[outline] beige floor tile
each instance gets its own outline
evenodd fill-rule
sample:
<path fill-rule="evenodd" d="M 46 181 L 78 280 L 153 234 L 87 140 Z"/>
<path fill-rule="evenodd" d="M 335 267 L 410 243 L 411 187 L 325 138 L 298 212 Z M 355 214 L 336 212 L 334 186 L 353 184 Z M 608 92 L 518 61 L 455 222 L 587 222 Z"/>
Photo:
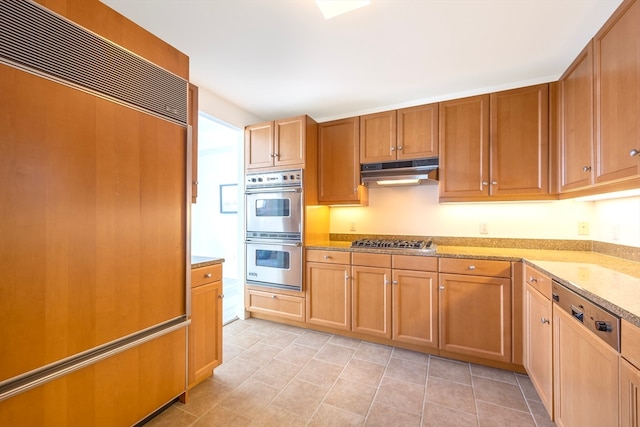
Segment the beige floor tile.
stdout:
<path fill-rule="evenodd" d="M 330 344 L 339 345 L 344 347 L 348 347 L 353 349 L 357 349 L 362 341 L 358 339 L 336 335 L 333 335 L 329 341 Z"/>
<path fill-rule="evenodd" d="M 237 356 L 242 353 L 245 349 L 225 342 L 223 346 L 223 363 L 225 363 L 229 361 Z"/>
<path fill-rule="evenodd" d="M 345 366 L 353 356 L 355 350 L 351 348 L 327 343 L 318 351 L 314 357 L 316 359 L 321 360 L 341 366 Z"/>
<path fill-rule="evenodd" d="M 472 387 L 462 384 L 434 377 L 429 377 L 427 381 L 426 392 L 426 401 L 448 407 L 457 410 L 474 414 L 476 413 L 475 401 Z"/>
<path fill-rule="evenodd" d="M 251 378 L 237 388 L 219 403 L 220 406 L 242 415 L 252 418 L 256 417 L 268 406 L 272 399 L 276 397 L 280 390 L 264 383 Z"/>
<path fill-rule="evenodd" d="M 429 355 L 427 354 L 401 348 L 395 347 L 392 353 L 392 358 L 396 358 L 406 360 L 417 363 L 428 364 L 429 360 Z"/>
<path fill-rule="evenodd" d="M 278 327 L 278 331 L 283 331 L 291 333 L 298 335 L 300 335 L 306 331 L 306 329 L 290 325 L 282 324 L 281 323 Z"/>
<path fill-rule="evenodd" d="M 329 389 L 336 381 L 343 369 L 341 366 L 319 360 L 313 359 L 302 368 L 296 376 L 297 379 L 309 382 L 316 385 Z"/>
<path fill-rule="evenodd" d="M 238 359 L 245 360 L 256 364 L 263 365 L 271 361 L 282 349 L 274 346 L 267 345 L 261 342 L 257 342 L 257 343 L 247 349 L 242 353 L 237 356 Z"/>
<path fill-rule="evenodd" d="M 331 405 L 321 404 L 316 412 L 313 416 L 308 425 L 308 427 L 337 427 L 362 426 L 364 422 L 364 417 L 355 413 L 343 410 Z"/>
<path fill-rule="evenodd" d="M 311 418 L 329 390 L 320 386 L 296 379 L 294 379 L 272 400 L 272 405 L 282 408 L 298 416 L 307 420 Z"/>
<path fill-rule="evenodd" d="M 265 336 L 261 341 L 261 342 L 269 345 L 275 347 L 282 349 L 286 347 L 295 341 L 299 336 L 298 334 L 292 333 L 284 330 L 278 329 Z"/>
<path fill-rule="evenodd" d="M 248 318 L 244 322 L 248 323 L 251 328 L 251 330 L 257 333 L 265 334 L 269 334 L 276 330 L 280 328 L 280 324 L 260 319 L 252 318 Z"/>
<path fill-rule="evenodd" d="M 269 362 L 261 369 L 252 376 L 253 379 L 263 382 L 276 388 L 281 390 L 283 388 L 295 377 L 300 370 L 302 366 L 289 363 L 281 360 L 274 359 Z"/>
<path fill-rule="evenodd" d="M 527 404 L 518 385 L 505 383 L 485 378 L 473 377 L 473 387 L 476 400 L 482 401 L 521 411 L 529 411 Z"/>
<path fill-rule="evenodd" d="M 470 364 L 471 372 L 472 376 L 481 377 L 512 384 L 518 384 L 514 372 L 496 368 L 473 364 Z"/>
<path fill-rule="evenodd" d="M 388 362 L 392 352 L 392 347 L 371 343 L 362 341 L 355 353 L 353 357 L 362 360 L 382 365 L 386 365 Z"/>
<path fill-rule="evenodd" d="M 216 406 L 211 410 L 197 420 L 191 427 L 245 427 L 251 425 L 252 419 L 219 406 Z"/>
<path fill-rule="evenodd" d="M 250 347 L 263 339 L 266 335 L 259 333 L 255 332 L 252 328 L 248 328 L 240 332 L 227 338 L 224 342 L 246 349 Z"/>
<path fill-rule="evenodd" d="M 384 376 L 413 383 L 424 386 L 426 382 L 427 372 L 427 365 L 406 360 L 403 359 L 391 358 L 387 366 Z"/>
<path fill-rule="evenodd" d="M 179 402 L 173 404 L 177 407 L 196 416 L 200 416 L 209 411 L 209 410 L 232 392 L 234 388 L 219 382 L 214 379 L 210 378 L 205 380 L 189 391 L 189 395 L 187 403 L 184 404 Z"/>
<path fill-rule="evenodd" d="M 307 424 L 307 420 L 299 417 L 281 408 L 269 405 L 262 413 L 255 418 L 251 424 L 251 427 L 303 427 Z"/>
<path fill-rule="evenodd" d="M 374 402 L 365 422 L 365 426 L 370 427 L 420 427 L 420 415 L 404 412 L 382 404 Z"/>
<path fill-rule="evenodd" d="M 423 408 L 425 386 L 406 382 L 387 377 L 384 377 L 378 389 L 378 391 L 374 399 L 375 402 L 389 406 L 400 411 L 421 415 Z"/>
<path fill-rule="evenodd" d="M 492 404 L 479 401 L 477 402 L 479 425 L 481 427 L 536 427 L 534 420 L 529 412 L 523 412 Z"/>
<path fill-rule="evenodd" d="M 295 340 L 295 344 L 302 345 L 318 349 L 322 348 L 330 338 L 332 336 L 328 334 L 310 330 L 307 330 L 302 334 Z"/>
<path fill-rule="evenodd" d="M 537 427 L 555 427 L 556 425 L 551 419 L 549 415 L 541 401 L 535 401 L 531 400 L 527 402 L 529 406 L 532 415 L 536 423 Z"/>
<path fill-rule="evenodd" d="M 351 360 L 344 369 L 340 376 L 341 378 L 365 384 L 371 386 L 377 387 L 381 380 L 386 366 L 353 358 Z"/>
<path fill-rule="evenodd" d="M 338 407 L 363 416 L 366 416 L 377 390 L 376 387 L 369 386 L 364 384 L 343 379 L 338 379 L 325 398 L 324 403 Z"/>
<path fill-rule="evenodd" d="M 176 408 L 174 404 L 168 408 L 145 424 L 145 427 L 187 427 L 192 425 L 199 417 Z"/>
<path fill-rule="evenodd" d="M 454 410 L 448 407 L 443 406 L 427 402 L 424 407 L 422 427 L 478 427 L 478 422 L 477 417 L 475 414 Z"/>
<path fill-rule="evenodd" d="M 223 384 L 234 388 L 237 387 L 262 367 L 256 364 L 235 358 L 230 361 L 226 362 L 214 369 L 214 379 Z"/>
<path fill-rule="evenodd" d="M 529 377 L 525 375 L 517 374 L 516 377 L 517 382 L 521 389 L 524 396 L 526 400 L 534 400 L 540 402 L 541 400 L 531 381 Z"/>
<path fill-rule="evenodd" d="M 251 322 L 248 322 L 245 320 L 239 321 L 232 322 L 228 324 L 223 327 L 223 339 L 225 340 L 225 344 L 230 337 L 251 327 Z"/>
<path fill-rule="evenodd" d="M 435 377 L 462 384 L 467 385 L 471 385 L 471 375 L 468 363 L 465 363 L 441 358 L 431 357 L 429 363 L 428 375 L 431 377 Z"/>
<path fill-rule="evenodd" d="M 299 365 L 304 365 L 308 363 L 314 356 L 318 350 L 305 346 L 298 345 L 293 343 L 288 346 L 280 351 L 275 357 L 276 359 Z"/>

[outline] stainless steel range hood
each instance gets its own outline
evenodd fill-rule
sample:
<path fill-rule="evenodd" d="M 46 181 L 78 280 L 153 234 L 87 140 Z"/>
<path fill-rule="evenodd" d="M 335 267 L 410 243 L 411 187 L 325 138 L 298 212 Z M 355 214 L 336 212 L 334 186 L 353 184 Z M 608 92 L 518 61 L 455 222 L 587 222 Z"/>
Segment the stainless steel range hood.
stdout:
<path fill-rule="evenodd" d="M 438 157 L 421 159 L 381 163 L 361 164 L 361 179 L 363 185 L 372 187 L 385 186 L 411 185 L 430 184 L 437 184 Z"/>

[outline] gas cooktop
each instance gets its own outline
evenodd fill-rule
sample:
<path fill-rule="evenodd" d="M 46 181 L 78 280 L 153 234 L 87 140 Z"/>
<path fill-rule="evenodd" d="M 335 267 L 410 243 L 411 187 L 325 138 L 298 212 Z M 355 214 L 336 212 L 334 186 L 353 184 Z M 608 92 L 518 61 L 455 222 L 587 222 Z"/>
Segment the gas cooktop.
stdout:
<path fill-rule="evenodd" d="M 360 239 L 352 242 L 351 247 L 354 248 L 367 248 L 390 249 L 415 250 L 423 252 L 435 252 L 436 246 L 432 240 L 412 240 L 390 239 Z"/>

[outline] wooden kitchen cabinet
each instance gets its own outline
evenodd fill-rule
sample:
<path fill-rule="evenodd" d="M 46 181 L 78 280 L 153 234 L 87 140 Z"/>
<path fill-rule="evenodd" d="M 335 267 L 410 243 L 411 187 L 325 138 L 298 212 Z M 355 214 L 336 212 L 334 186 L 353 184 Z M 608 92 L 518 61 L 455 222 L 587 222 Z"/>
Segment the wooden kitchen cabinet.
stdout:
<path fill-rule="evenodd" d="M 631 155 L 631 151 L 640 152 L 640 103 L 637 98 L 640 91 L 640 2 L 635 0 L 625 0 L 593 39 L 594 49 L 595 93 L 595 185 L 640 177 L 640 154 Z"/>
<path fill-rule="evenodd" d="M 553 419 L 553 379 L 552 322 L 551 281 L 549 277 L 526 265 L 524 278 L 523 325 L 523 364 L 539 396 L 551 419 Z"/>
<path fill-rule="evenodd" d="M 351 274 L 352 280 L 352 331 L 378 337 L 390 339 L 391 335 L 391 255 L 363 253 L 353 253 Z"/>
<path fill-rule="evenodd" d="M 392 337 L 394 341 L 407 343 L 426 348 L 438 349 L 438 301 L 437 258 L 431 258 L 415 256 L 393 255 L 392 260 Z"/>
<path fill-rule="evenodd" d="M 351 297 L 350 264 L 351 254 L 348 252 L 307 250 L 306 275 L 305 283 L 306 287 L 306 319 L 307 323 L 319 325 L 347 331 L 351 331 Z"/>
<path fill-rule="evenodd" d="M 359 163 L 374 163 L 392 161 L 397 159 L 396 110 L 388 111 L 360 116 L 360 154 Z"/>
<path fill-rule="evenodd" d="M 191 143 L 191 180 L 192 186 L 191 193 L 192 203 L 196 203 L 198 192 L 198 128 L 199 88 L 195 85 L 189 82 L 188 91 L 188 121 Z"/>
<path fill-rule="evenodd" d="M 549 124 L 548 85 L 544 84 L 440 103 L 439 117 L 440 159 L 440 201 L 509 200 L 549 199 Z"/>
<path fill-rule="evenodd" d="M 214 373 L 213 369 L 222 363 L 222 301 L 223 297 L 222 280 L 222 264 L 216 264 L 211 266 L 200 267 L 192 270 L 191 293 L 191 322 L 188 335 L 189 350 L 188 361 L 188 388 L 190 389 Z"/>
<path fill-rule="evenodd" d="M 344 204 L 355 204 L 364 205 L 368 204 L 368 189 L 360 184 L 359 153 L 359 117 L 354 117 L 329 122 L 325 122 L 318 125 L 318 202 L 325 205 Z"/>
<path fill-rule="evenodd" d="M 623 319 L 621 322 L 621 346 L 620 373 L 620 384 L 619 388 L 620 396 L 620 427 L 640 427 L 640 328 Z"/>
<path fill-rule="evenodd" d="M 315 121 L 306 115 L 273 121 L 247 126 L 245 130 L 245 170 L 255 170 L 293 168 L 305 168 L 307 155 L 315 156 L 317 125 Z"/>
<path fill-rule="evenodd" d="M 273 317 L 300 322 L 305 322 L 305 298 L 293 295 L 288 291 L 278 292 L 274 292 L 265 288 L 250 287 L 246 285 L 245 292 L 245 308 L 253 314 L 257 314 L 259 318 L 261 314 L 271 318 Z"/>
<path fill-rule="evenodd" d="M 511 301 L 512 287 L 510 262 L 485 260 L 440 258 L 439 273 L 439 348 L 443 351 L 477 357 L 484 359 L 510 363 L 512 358 L 511 337 Z M 494 276 L 484 276 L 484 272 L 494 272 Z"/>
<path fill-rule="evenodd" d="M 561 427 L 586 426 L 618 426 L 619 419 L 619 353 L 586 328 L 572 316 L 554 304 L 553 309 L 553 339 L 554 399 L 554 414 L 556 424 Z"/>
<path fill-rule="evenodd" d="M 397 160 L 404 160 L 434 157 L 438 157 L 439 148 L 438 135 L 438 115 L 439 107 L 437 103 L 405 108 L 397 110 Z"/>

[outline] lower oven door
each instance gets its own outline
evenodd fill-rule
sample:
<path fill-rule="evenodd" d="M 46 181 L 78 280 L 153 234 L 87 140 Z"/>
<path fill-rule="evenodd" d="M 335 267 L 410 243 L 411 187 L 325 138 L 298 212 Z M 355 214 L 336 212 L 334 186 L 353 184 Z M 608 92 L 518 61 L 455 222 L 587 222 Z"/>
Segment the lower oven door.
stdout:
<path fill-rule="evenodd" d="M 246 241 L 246 280 L 247 284 L 288 290 L 297 291 L 302 291 L 302 246 L 300 242 L 264 241 Z"/>

